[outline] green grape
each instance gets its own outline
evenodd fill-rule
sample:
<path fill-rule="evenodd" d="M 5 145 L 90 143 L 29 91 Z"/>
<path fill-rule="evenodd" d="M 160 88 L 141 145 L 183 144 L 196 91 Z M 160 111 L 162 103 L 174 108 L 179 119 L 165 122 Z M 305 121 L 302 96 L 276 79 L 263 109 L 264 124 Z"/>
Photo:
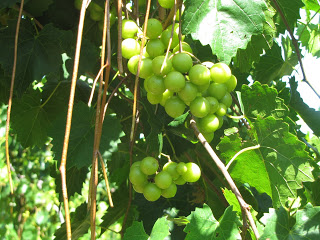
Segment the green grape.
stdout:
<path fill-rule="evenodd" d="M 222 99 L 225 95 L 227 91 L 227 88 L 225 84 L 221 83 L 217 83 L 213 82 L 214 83 L 211 83 L 208 89 L 208 92 L 210 96 L 214 97 L 218 100 Z"/>
<path fill-rule="evenodd" d="M 136 167 L 140 167 L 141 161 L 137 161 L 135 162 L 131 165 L 130 169 Z"/>
<path fill-rule="evenodd" d="M 228 108 L 231 106 L 232 102 L 232 97 L 230 93 L 228 91 L 221 100 L 220 98 L 220 102 L 222 103 Z"/>
<path fill-rule="evenodd" d="M 122 22 L 122 38 L 126 39 L 129 38 L 133 38 L 136 34 L 138 32 L 138 28 L 137 24 L 133 21 L 132 20 L 128 20 L 124 19 Z"/>
<path fill-rule="evenodd" d="M 192 66 L 188 73 L 190 81 L 195 84 L 198 85 L 202 85 L 206 84 L 211 81 L 210 76 L 210 72 L 208 68 L 203 65 L 199 64 Z"/>
<path fill-rule="evenodd" d="M 197 86 L 190 82 L 186 82 L 185 85 L 185 87 L 178 92 L 178 94 L 179 98 L 183 100 L 185 103 L 189 103 L 194 100 L 197 96 L 198 94 L 198 90 Z"/>
<path fill-rule="evenodd" d="M 181 175 L 178 179 L 173 181 L 176 185 L 183 185 L 186 183 L 186 179 L 185 181 L 184 179 Z"/>
<path fill-rule="evenodd" d="M 134 185 L 143 185 L 146 180 L 147 180 L 147 176 L 143 173 L 139 167 L 133 167 L 132 169 L 131 167 L 129 174 L 129 178 L 130 182 Z"/>
<path fill-rule="evenodd" d="M 208 133 L 216 131 L 219 127 L 219 121 L 218 117 L 214 114 L 210 114 L 205 117 L 199 120 L 199 127 L 204 133 Z"/>
<path fill-rule="evenodd" d="M 167 29 L 163 31 L 160 37 L 160 39 L 164 45 L 166 49 L 168 46 L 170 41 L 171 35 L 171 29 Z M 175 31 L 173 32 L 172 41 L 170 47 L 170 49 L 172 49 L 177 46 L 179 42 L 179 38 L 177 33 Z"/>
<path fill-rule="evenodd" d="M 162 95 L 162 99 L 160 103 L 160 106 L 161 104 L 164 108 L 166 102 L 169 98 L 173 96 L 173 92 L 172 92 L 167 89 L 166 89 L 164 93 Z"/>
<path fill-rule="evenodd" d="M 224 63 L 217 63 L 213 65 L 210 70 L 211 79 L 215 82 L 218 83 L 224 83 L 228 81 L 228 80 L 231 76 L 232 75 L 229 66 Z"/>
<path fill-rule="evenodd" d="M 162 171 L 160 172 L 156 175 L 154 179 L 155 183 L 160 189 L 164 189 L 168 188 L 171 184 L 172 182 L 172 178 L 169 172 L 165 171 Z"/>
<path fill-rule="evenodd" d="M 180 72 L 175 71 L 171 71 L 171 72 L 167 74 L 168 75 L 164 78 L 164 82 L 166 89 L 168 89 L 173 92 L 177 92 L 183 89 L 184 88 L 186 83 L 185 78 Z"/>
<path fill-rule="evenodd" d="M 140 73 L 139 76 L 140 78 L 144 78 L 145 79 L 149 77 L 153 74 L 152 67 L 152 59 L 148 58 L 143 58 L 141 61 Z M 138 65 L 139 64 L 136 64 L 135 66 L 135 70 L 137 73 Z"/>
<path fill-rule="evenodd" d="M 144 183 L 140 185 L 136 185 L 132 184 L 134 190 L 139 193 L 143 193 L 144 188 L 148 183 L 148 182 L 146 179 Z"/>
<path fill-rule="evenodd" d="M 214 136 L 214 132 L 209 132 L 211 133 L 202 133 L 207 142 L 209 143 L 213 140 Z"/>
<path fill-rule="evenodd" d="M 209 97 L 211 96 L 207 97 L 206 98 L 210 104 L 210 109 L 209 114 L 213 114 L 214 113 L 218 110 L 219 106 L 219 103 L 217 99 L 213 97 Z"/>
<path fill-rule="evenodd" d="M 173 180 L 174 180 L 178 179 L 180 175 L 179 174 L 176 170 L 176 166 L 179 165 L 175 162 L 174 162 L 170 161 L 172 162 L 167 162 L 163 167 L 163 171 L 168 171 L 166 172 L 170 173 L 171 176 Z"/>
<path fill-rule="evenodd" d="M 201 175 L 201 171 L 198 165 L 194 163 L 190 162 L 188 162 L 187 164 L 186 162 L 187 171 L 182 175 L 183 179 L 187 182 L 194 182 L 198 181 Z"/>
<path fill-rule="evenodd" d="M 154 58 L 152 62 L 152 69 L 154 74 L 157 75 L 163 76 L 168 74 L 172 69 L 172 62 L 168 57 L 164 63 L 165 57 L 166 56 L 158 56 Z M 163 65 L 163 69 L 162 66 L 162 64 Z M 161 70 L 162 67 L 162 71 Z"/>
<path fill-rule="evenodd" d="M 146 83 L 148 91 L 149 92 L 153 94 L 158 95 L 162 94 L 166 89 L 164 84 L 164 80 L 163 77 L 155 75 L 153 75 L 149 77 Z M 162 97 L 161 98 L 162 100 Z"/>
<path fill-rule="evenodd" d="M 151 175 L 155 174 L 159 167 L 158 161 L 155 158 L 151 157 L 146 157 L 141 161 L 140 166 L 140 168 L 143 173 L 147 175 Z"/>
<path fill-rule="evenodd" d="M 185 104 L 180 98 L 176 96 L 172 96 L 171 98 L 167 99 L 166 103 L 165 104 L 165 110 L 168 115 L 173 118 L 174 118 L 178 117 L 184 113 L 185 108 Z"/>
<path fill-rule="evenodd" d="M 168 188 L 162 190 L 162 191 L 161 195 L 166 198 L 171 198 L 175 196 L 177 191 L 177 187 L 176 184 L 172 183 Z"/>
<path fill-rule="evenodd" d="M 143 192 L 143 194 L 145 198 L 149 201 L 155 201 L 159 199 L 161 195 L 161 189 L 157 187 L 154 183 L 149 183 L 144 187 Z"/>
<path fill-rule="evenodd" d="M 182 51 L 186 52 L 193 53 L 192 49 L 188 43 L 184 42 L 180 43 L 182 44 Z M 172 52 L 175 53 L 179 51 L 179 43 L 173 50 Z"/>
<path fill-rule="evenodd" d="M 179 174 L 180 175 L 184 174 L 187 170 L 186 164 L 184 162 L 180 162 L 179 164 L 178 162 L 176 169 Z"/>
<path fill-rule="evenodd" d="M 227 87 L 227 91 L 229 92 L 233 91 L 236 87 L 237 83 L 237 79 L 233 74 L 225 83 L 225 84 Z"/>
<path fill-rule="evenodd" d="M 178 72 L 184 73 L 188 72 L 193 65 L 192 59 L 188 54 L 184 53 L 177 53 L 177 54 L 173 56 L 172 60 L 172 64 L 175 70 L 180 71 Z"/>
<path fill-rule="evenodd" d="M 226 105 L 220 102 L 219 105 L 218 110 L 214 113 L 218 116 L 222 116 L 226 115 L 227 111 L 227 109 Z"/>
<path fill-rule="evenodd" d="M 74 0 L 74 6 L 77 10 L 81 10 L 82 2 L 82 0 Z"/>
<path fill-rule="evenodd" d="M 135 39 L 129 38 L 123 40 L 121 45 L 122 51 L 122 56 L 127 59 L 129 59 L 134 56 L 140 54 L 140 45 Z"/>
<path fill-rule="evenodd" d="M 165 50 L 165 46 L 164 45 L 160 39 L 152 39 L 147 43 L 146 48 L 146 50 L 148 54 L 149 54 L 151 58 L 154 58 L 158 56 L 163 54 Z"/>
<path fill-rule="evenodd" d="M 206 116 L 209 112 L 211 107 L 210 104 L 206 98 L 198 96 L 190 103 L 190 111 L 195 117 L 202 118 Z"/>
<path fill-rule="evenodd" d="M 134 55 L 136 56 L 132 56 L 129 60 L 127 64 L 128 69 L 132 74 L 136 75 L 137 71 L 136 71 L 139 59 L 139 56 L 141 55 Z"/>
<path fill-rule="evenodd" d="M 201 85 L 197 85 L 198 91 L 203 94 L 201 95 L 204 96 L 207 94 L 208 87 L 210 86 L 210 82 L 206 82 L 208 83 Z"/>
<path fill-rule="evenodd" d="M 219 124 L 218 129 L 220 129 L 223 125 L 223 117 L 221 116 L 217 116 L 218 120 L 219 120 Z"/>
<path fill-rule="evenodd" d="M 162 98 L 162 94 L 154 94 L 150 92 L 147 92 L 147 98 L 150 103 L 154 105 L 157 104 L 159 104 L 161 102 Z"/>
<path fill-rule="evenodd" d="M 151 19 L 148 19 L 147 28 L 146 36 L 151 39 L 155 39 L 159 37 L 163 30 L 161 22 L 158 20 L 153 18 L 149 18 Z M 143 28 L 144 30 L 144 25 Z M 141 2 L 140 0 L 139 2 Z"/>
<path fill-rule="evenodd" d="M 101 7 L 97 4 L 93 2 L 91 2 L 90 5 L 89 10 L 90 14 L 90 18 L 94 21 L 100 21 L 104 19 L 104 11 L 102 7 Z"/>
<path fill-rule="evenodd" d="M 159 5 L 164 8 L 171 9 L 174 5 L 174 0 L 158 0 Z"/>

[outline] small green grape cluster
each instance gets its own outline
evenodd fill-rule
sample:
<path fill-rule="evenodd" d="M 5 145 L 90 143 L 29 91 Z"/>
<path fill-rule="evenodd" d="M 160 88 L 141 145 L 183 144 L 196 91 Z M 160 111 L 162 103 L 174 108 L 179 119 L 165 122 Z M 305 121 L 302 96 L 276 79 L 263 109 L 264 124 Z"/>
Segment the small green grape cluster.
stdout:
<path fill-rule="evenodd" d="M 90 18 L 94 21 L 98 22 L 99 29 L 101 30 L 103 29 L 104 21 L 104 10 L 101 6 L 96 3 L 92 1 L 91 1 L 88 7 Z M 115 23 L 117 16 L 116 10 L 114 6 L 113 5 L 110 11 L 110 26 L 111 26 Z M 75 8 L 79 10 L 81 9 L 82 1 L 83 0 L 74 0 L 74 4 Z"/>
<path fill-rule="evenodd" d="M 155 158 L 151 157 L 145 157 L 143 160 L 133 163 L 130 169 L 129 179 L 132 184 L 135 191 L 143 194 L 145 198 L 149 201 L 156 201 L 162 196 L 166 198 L 170 198 L 174 197 L 177 191 L 177 185 L 182 185 L 188 182 L 194 182 L 198 181 L 201 175 L 201 171 L 198 165 L 192 162 L 186 163 L 182 162 L 178 163 L 170 161 L 166 163 L 163 167 L 162 171 L 158 172 L 159 164 Z"/>
<path fill-rule="evenodd" d="M 237 84 L 237 79 L 231 72 L 229 66 L 223 63 L 215 63 L 208 62 L 201 64 L 194 64 L 192 57 L 192 49 L 186 42 L 182 42 L 182 52 L 179 52 L 179 24 L 175 24 L 173 33 L 172 42 L 170 46 L 171 51 L 168 57 L 165 56 L 165 51 L 169 44 L 172 25 L 163 31 L 161 22 L 156 19 L 152 18 L 148 20 L 146 35 L 148 39 L 142 58 L 140 72 L 139 76 L 144 79 L 144 87 L 147 92 L 147 99 L 152 104 L 161 104 L 169 116 L 175 118 L 183 114 L 188 105 L 191 113 L 198 119 L 197 123 L 200 130 L 209 143 L 213 138 L 214 132 L 222 126 L 223 122 L 223 117 L 232 103 L 232 99 L 230 92 L 234 90 Z M 124 38 L 130 37 L 122 41 L 122 51 L 123 57 L 129 59 L 127 65 L 130 72 L 136 74 L 137 72 L 140 49 L 140 45 L 139 41 L 133 38 L 139 30 L 134 22 L 130 20 L 125 20 L 122 31 Z"/>

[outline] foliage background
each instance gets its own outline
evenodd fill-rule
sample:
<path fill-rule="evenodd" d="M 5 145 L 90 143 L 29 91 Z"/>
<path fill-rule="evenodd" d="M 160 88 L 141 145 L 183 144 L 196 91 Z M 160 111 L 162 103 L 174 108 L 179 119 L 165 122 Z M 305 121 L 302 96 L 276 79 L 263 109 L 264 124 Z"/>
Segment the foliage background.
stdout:
<path fill-rule="evenodd" d="M 211 145 L 226 164 L 239 150 L 259 144 L 261 148 L 243 153 L 231 165 L 229 171 L 245 199 L 251 206 L 262 239 L 320 239 L 320 201 L 319 158 L 320 112 L 306 105 L 296 88 L 303 80 L 293 78 L 298 59 L 296 49 L 288 32 L 288 27 L 294 32 L 298 47 L 318 58 L 320 51 L 320 38 L 319 21 L 316 25 L 310 21 L 319 18 L 320 4 L 315 0 L 242 1 L 238 0 L 184 0 L 185 9 L 182 18 L 182 32 L 198 58 L 202 61 L 223 61 L 230 65 L 239 82 L 235 94 L 240 105 L 234 104 L 235 110 L 243 114 L 250 125 L 250 129 L 236 119 L 225 118 L 223 128 L 217 131 Z M 0 162 L 0 202 L 1 206 L 0 235 L 5 239 L 64 239 L 66 235 L 64 221 L 60 176 L 58 169 L 60 163 L 77 30 L 79 11 L 75 9 L 73 1 L 30 0 L 25 3 L 25 14 L 22 20 L 18 46 L 18 58 L 10 134 L 10 153 L 15 194 L 11 196 L 7 180 L 5 160 Z M 221 174 L 183 119 L 173 120 L 166 115 L 163 108 L 150 105 L 146 99 L 146 94 L 141 87 L 140 106 L 140 118 L 133 158 L 139 160 L 148 155 L 157 156 L 161 153 L 167 154 L 177 161 L 195 161 L 202 167 L 202 177 L 200 182 L 179 187 L 177 196 L 169 200 L 161 199 L 153 203 L 147 202 L 139 193 L 134 195 L 124 231 L 124 239 L 176 239 L 239 239 L 242 226 L 241 210 L 233 194 L 227 187 Z M 101 35 L 98 24 L 87 15 L 85 25 L 76 93 L 67 167 L 68 192 L 72 214 L 72 228 L 75 239 L 89 239 L 89 216 L 87 212 L 88 184 L 93 145 L 95 104 L 88 108 L 87 103 L 92 86 L 92 80 L 99 70 Z M 128 74 L 128 78 L 112 100 L 104 123 L 100 150 L 104 159 L 112 189 L 115 208 L 109 208 L 102 173 L 99 174 L 97 235 L 99 239 L 120 239 L 120 232 L 128 204 L 129 140 L 131 123 L 134 76 Z M 4 140 L 6 113 L 13 60 L 14 38 L 19 0 L 5 0 L 0 2 L 0 102 L 1 106 L 0 133 L 0 159 L 5 159 Z M 112 66 L 108 96 L 122 78 L 117 75 L 116 53 L 117 43 L 117 28 L 115 23 L 112 27 Z M 299 115 L 312 130 L 314 134 L 304 134 L 296 123 Z M 152 1 L 152 13 L 158 14 L 157 1 Z M 44 27 L 40 28 L 30 16 L 35 17 Z M 246 239 L 254 239 L 250 229 L 246 235 Z M 162 166 L 167 160 L 163 155 L 159 160 Z M 145 10 L 142 4 L 140 11 L 142 20 Z M 300 19 L 300 11 L 305 11 L 305 19 Z M 229 109 L 228 115 L 237 115 L 234 110 Z M 96 0 L 99 5 L 103 6 L 103 1 Z M 286 26 L 280 12 L 286 20 Z"/>

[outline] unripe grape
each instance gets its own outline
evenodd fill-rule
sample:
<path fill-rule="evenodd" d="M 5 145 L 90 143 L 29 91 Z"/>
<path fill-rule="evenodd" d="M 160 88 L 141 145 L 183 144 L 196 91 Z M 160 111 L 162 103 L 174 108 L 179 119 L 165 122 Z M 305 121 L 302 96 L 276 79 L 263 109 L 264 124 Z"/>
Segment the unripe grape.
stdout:
<path fill-rule="evenodd" d="M 149 103 L 154 104 L 152 105 L 159 104 L 161 102 L 162 98 L 162 94 L 154 94 L 150 92 L 147 92 L 147 98 L 149 102 Z"/>
<path fill-rule="evenodd" d="M 171 198 L 175 196 L 177 191 L 177 187 L 176 184 L 172 183 L 168 188 L 162 190 L 162 191 L 161 195 L 166 198 Z"/>
<path fill-rule="evenodd" d="M 169 98 L 173 96 L 173 92 L 172 92 L 167 89 L 166 90 L 162 95 L 162 99 L 160 103 L 160 106 L 161 104 L 164 108 L 166 102 Z"/>
<path fill-rule="evenodd" d="M 138 31 L 138 27 L 134 21 L 125 19 L 122 22 L 122 38 L 126 39 L 127 38 L 133 38 L 136 34 Z"/>
<path fill-rule="evenodd" d="M 184 73 L 188 72 L 193 65 L 192 59 L 188 54 L 184 53 L 179 53 L 175 55 L 174 55 L 172 59 L 172 64 L 175 70 L 180 71 L 178 72 Z"/>
<path fill-rule="evenodd" d="M 155 183 L 160 189 L 164 189 L 168 188 L 171 184 L 172 182 L 172 178 L 169 172 L 165 171 L 162 171 L 160 172 L 156 175 L 154 179 Z"/>
<path fill-rule="evenodd" d="M 147 53 L 151 56 L 149 57 L 154 58 L 158 56 L 163 54 L 165 50 L 165 46 L 164 45 L 160 39 L 152 39 L 147 43 L 146 47 Z"/>
<path fill-rule="evenodd" d="M 157 170 L 159 167 L 158 161 L 155 158 L 151 157 L 145 157 L 141 162 L 140 164 L 140 168 L 143 173 L 147 175 L 151 175 L 155 174 Z"/>
<path fill-rule="evenodd" d="M 143 193 L 144 188 L 148 183 L 147 179 L 143 184 L 139 185 L 133 185 L 135 184 L 132 185 L 134 190 L 139 193 Z"/>
<path fill-rule="evenodd" d="M 233 74 L 225 83 L 225 84 L 227 87 L 227 91 L 229 92 L 233 91 L 236 87 L 237 83 L 237 79 Z"/>
<path fill-rule="evenodd" d="M 211 107 L 210 104 L 206 98 L 202 97 L 198 96 L 200 97 L 196 97 L 190 104 L 190 111 L 195 117 L 202 118 L 206 116 L 209 112 Z"/>
<path fill-rule="evenodd" d="M 140 167 L 134 167 L 130 169 L 129 175 L 129 179 L 132 184 L 137 185 L 143 185 L 146 180 L 147 180 L 147 176 L 141 171 Z"/>
<path fill-rule="evenodd" d="M 185 173 L 187 170 L 186 164 L 184 162 L 180 162 L 180 164 L 179 162 L 176 168 L 177 172 L 181 175 Z"/>
<path fill-rule="evenodd" d="M 219 103 L 217 99 L 213 97 L 209 96 L 210 97 L 206 97 L 206 98 L 210 104 L 210 109 L 209 114 L 213 114 L 214 113 L 218 110 L 219 106 Z"/>
<path fill-rule="evenodd" d="M 164 45 L 166 49 L 168 46 L 170 41 L 171 35 L 171 29 L 167 29 L 163 31 L 160 37 L 160 39 Z M 177 33 L 175 31 L 173 32 L 172 41 L 170 47 L 170 49 L 172 49 L 177 46 L 179 42 L 179 38 Z"/>
<path fill-rule="evenodd" d="M 217 63 L 213 65 L 210 70 L 211 79 L 215 82 L 218 83 L 225 83 L 231 76 L 232 75 L 229 66 L 224 63 Z"/>
<path fill-rule="evenodd" d="M 185 104 L 180 98 L 176 96 L 173 96 L 167 100 L 165 104 L 165 110 L 168 115 L 173 118 L 180 117 L 178 116 L 182 115 L 185 109 Z"/>
<path fill-rule="evenodd" d="M 173 7 L 174 5 L 174 0 L 158 0 L 158 2 L 161 7 L 169 9 Z"/>
<path fill-rule="evenodd" d="M 227 109 L 226 105 L 220 102 L 219 105 L 218 110 L 214 113 L 218 116 L 222 116 L 226 115 L 227 111 Z"/>
<path fill-rule="evenodd" d="M 141 161 L 137 161 L 132 164 L 130 169 L 136 167 L 140 167 Z"/>
<path fill-rule="evenodd" d="M 161 22 L 158 20 L 153 18 L 149 18 L 151 19 L 148 19 L 147 29 L 146 36 L 151 39 L 155 39 L 159 37 L 163 30 Z"/>
<path fill-rule="evenodd" d="M 207 142 L 209 143 L 213 140 L 214 136 L 214 132 L 207 133 L 203 132 L 205 133 L 202 133 Z"/>
<path fill-rule="evenodd" d="M 176 166 L 179 165 L 175 162 L 167 162 L 163 167 L 163 171 L 168 171 L 166 172 L 170 173 L 171 176 L 173 180 L 174 180 L 178 179 L 180 175 L 179 174 L 176 170 Z"/>
<path fill-rule="evenodd" d="M 164 80 L 163 77 L 154 75 L 153 75 L 148 78 L 146 83 L 148 91 L 149 92 L 156 95 L 162 94 L 166 89 L 164 84 Z"/>
<path fill-rule="evenodd" d="M 182 51 L 189 52 L 189 53 L 193 53 L 192 49 L 188 43 L 184 42 L 180 43 L 182 44 Z M 172 52 L 175 53 L 179 51 L 179 43 L 173 50 Z"/>
<path fill-rule="evenodd" d="M 231 106 L 232 102 L 232 97 L 228 91 L 221 100 L 220 98 L 220 102 L 222 103 L 228 108 Z"/>
<path fill-rule="evenodd" d="M 205 117 L 199 120 L 199 127 L 203 132 L 208 133 L 216 131 L 219 127 L 219 120 L 217 116 L 213 114 L 210 114 Z"/>
<path fill-rule="evenodd" d="M 179 98 L 183 100 L 185 103 L 193 101 L 197 96 L 198 94 L 198 90 L 197 86 L 190 82 L 186 82 L 185 85 L 185 87 L 178 92 L 178 94 Z"/>
<path fill-rule="evenodd" d="M 184 179 L 181 175 L 178 179 L 173 181 L 176 185 L 183 185 L 186 183 L 186 179 L 185 181 Z"/>
<path fill-rule="evenodd" d="M 194 182 L 198 181 L 201 175 L 201 171 L 198 165 L 192 162 L 187 162 L 189 163 L 186 163 L 187 170 L 182 176 L 185 181 L 190 182 Z"/>
<path fill-rule="evenodd" d="M 199 64 L 192 66 L 188 73 L 190 81 L 193 83 L 197 85 L 203 85 L 208 83 L 209 81 L 210 83 L 210 72 L 208 68 L 200 64 Z"/>
<path fill-rule="evenodd" d="M 166 56 L 158 56 L 154 58 L 152 62 L 152 69 L 154 74 L 157 75 L 163 76 L 168 74 L 172 69 L 172 62 L 168 57 L 164 63 L 165 57 Z M 162 64 L 163 65 L 163 69 L 162 66 Z M 162 67 L 162 71 L 161 70 Z"/>
<path fill-rule="evenodd" d="M 121 45 L 122 49 L 122 56 L 127 59 L 129 59 L 134 56 L 139 54 L 140 52 L 140 45 L 135 39 L 129 38 L 123 40 Z"/>
<path fill-rule="evenodd" d="M 171 71 L 171 72 L 167 74 L 167 75 L 164 79 L 164 83 L 166 88 L 173 92 L 177 92 L 183 89 L 184 88 L 186 83 L 185 78 L 180 72 L 175 71 Z"/>
<path fill-rule="evenodd" d="M 152 67 L 152 60 L 149 58 L 144 58 L 141 60 L 141 64 L 139 76 L 140 78 L 144 78 L 145 79 L 149 77 L 153 74 Z M 136 64 L 135 66 L 135 70 L 137 73 L 138 65 L 139 64 Z"/>
<path fill-rule="evenodd" d="M 225 84 L 221 83 L 217 83 L 213 82 L 214 83 L 211 83 L 208 89 L 208 92 L 210 96 L 214 97 L 218 100 L 222 99 L 225 95 L 227 91 L 227 88 Z"/>
<path fill-rule="evenodd" d="M 136 56 L 132 56 L 129 60 L 127 64 L 128 69 L 132 74 L 136 75 L 137 71 L 136 72 L 138 62 L 139 60 L 139 55 L 134 55 Z"/>
<path fill-rule="evenodd" d="M 143 193 L 144 197 L 149 201 L 155 201 L 159 199 L 161 195 L 161 189 L 157 187 L 154 183 L 148 183 L 144 188 Z"/>

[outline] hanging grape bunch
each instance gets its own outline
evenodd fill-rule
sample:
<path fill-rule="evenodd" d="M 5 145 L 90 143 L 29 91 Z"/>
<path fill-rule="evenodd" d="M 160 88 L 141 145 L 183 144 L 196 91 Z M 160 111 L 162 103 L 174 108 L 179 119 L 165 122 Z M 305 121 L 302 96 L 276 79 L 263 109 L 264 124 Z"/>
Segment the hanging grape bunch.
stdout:
<path fill-rule="evenodd" d="M 182 185 L 188 182 L 195 182 L 199 180 L 201 173 L 199 166 L 196 164 L 191 162 L 187 163 L 182 162 L 178 163 L 170 161 L 166 163 L 163 167 L 162 171 L 158 172 L 157 171 L 159 168 L 159 163 L 155 158 L 151 157 L 147 157 L 142 160 L 133 163 L 130 169 L 129 179 L 132 184 L 135 191 L 143 194 L 145 198 L 149 201 L 156 201 L 162 196 L 166 198 L 170 198 L 174 197 L 177 191 L 177 185 Z"/>
<path fill-rule="evenodd" d="M 209 143 L 213 139 L 215 131 L 221 127 L 223 123 L 223 117 L 232 103 L 232 99 L 230 92 L 234 90 L 237 83 L 237 79 L 231 72 L 229 66 L 223 63 L 207 63 L 205 65 L 193 60 L 192 49 L 186 42 L 182 42 L 182 52 L 179 52 L 179 23 L 175 24 L 169 53 L 167 57 L 165 52 L 168 47 L 171 36 L 172 25 L 163 31 L 161 22 L 154 18 L 148 20 L 146 35 L 147 42 L 143 52 L 139 77 L 144 79 L 144 88 L 147 93 L 147 99 L 152 104 L 159 104 L 163 106 L 166 112 L 170 117 L 174 118 L 178 117 L 184 113 L 188 106 L 191 113 L 197 120 L 197 126 Z M 128 69 L 133 74 L 137 74 L 138 63 L 140 51 L 140 42 L 134 38 L 138 32 L 138 28 L 134 21 L 128 20 L 124 20 L 122 27 L 122 34 L 124 39 L 122 43 L 122 53 L 124 58 L 128 59 Z M 159 1 L 159 5 L 170 6 L 169 1 Z M 209 70 L 208 65 L 211 65 Z"/>

